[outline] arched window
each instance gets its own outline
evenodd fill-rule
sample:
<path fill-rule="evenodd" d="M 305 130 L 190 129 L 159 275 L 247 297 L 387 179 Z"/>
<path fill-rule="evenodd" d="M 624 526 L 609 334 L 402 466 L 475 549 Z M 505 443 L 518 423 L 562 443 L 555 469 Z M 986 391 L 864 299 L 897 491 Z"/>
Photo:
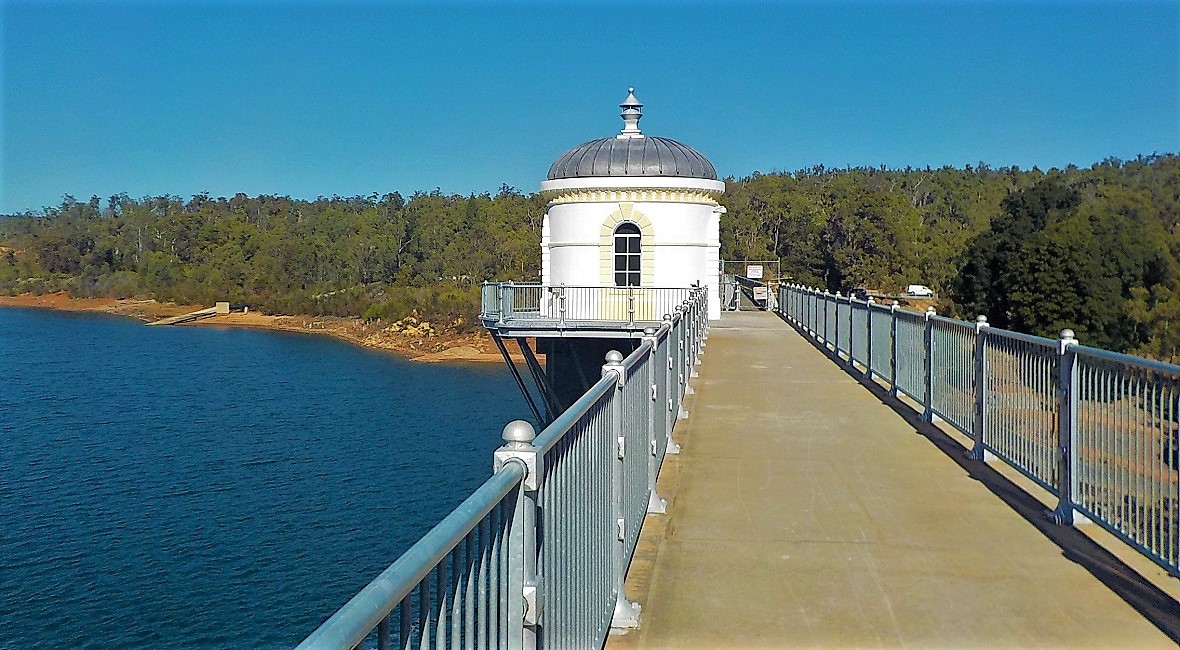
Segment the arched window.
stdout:
<path fill-rule="evenodd" d="M 614 233 L 614 284 L 619 287 L 640 286 L 641 271 L 640 267 L 641 253 L 641 234 L 639 229 L 634 223 L 623 223 L 618 226 Z"/>

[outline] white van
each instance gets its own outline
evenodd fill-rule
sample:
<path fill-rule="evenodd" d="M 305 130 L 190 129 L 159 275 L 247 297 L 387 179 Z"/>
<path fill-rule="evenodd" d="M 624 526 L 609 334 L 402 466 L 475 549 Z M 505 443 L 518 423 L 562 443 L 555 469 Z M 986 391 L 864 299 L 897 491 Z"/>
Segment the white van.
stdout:
<path fill-rule="evenodd" d="M 906 289 L 906 294 L 910 296 L 919 297 L 933 297 L 934 293 L 930 288 L 924 285 L 916 284 L 909 284 Z"/>

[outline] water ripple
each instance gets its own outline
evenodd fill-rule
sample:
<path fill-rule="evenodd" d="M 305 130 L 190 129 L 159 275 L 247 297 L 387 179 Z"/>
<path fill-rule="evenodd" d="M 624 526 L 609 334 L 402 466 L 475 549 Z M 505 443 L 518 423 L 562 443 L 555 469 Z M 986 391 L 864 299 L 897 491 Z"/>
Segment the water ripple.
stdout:
<path fill-rule="evenodd" d="M 0 603 L 0 648 L 291 647 L 485 478 L 503 424 L 525 410 L 506 371 L 499 367 L 416 365 L 326 339 L 252 331 L 197 328 L 148 328 L 124 319 L 5 308 L 0 311 L 0 386 Z"/>

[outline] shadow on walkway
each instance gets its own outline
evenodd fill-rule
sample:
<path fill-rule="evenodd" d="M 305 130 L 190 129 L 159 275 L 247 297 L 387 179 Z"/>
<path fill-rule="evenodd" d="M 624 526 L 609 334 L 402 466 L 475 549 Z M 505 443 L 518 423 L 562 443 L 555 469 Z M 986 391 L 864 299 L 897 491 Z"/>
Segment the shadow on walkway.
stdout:
<path fill-rule="evenodd" d="M 863 374 L 788 320 L 779 316 L 792 328 L 904 420 L 947 457 L 957 464 L 968 476 L 981 484 L 1061 549 L 1063 556 L 1082 567 L 1175 642 L 1180 645 L 1180 603 L 1106 548 L 1074 527 L 1054 524 L 1045 516 L 1046 506 L 999 471 L 985 463 L 970 459 L 966 449 L 941 428 L 923 420 L 922 415 L 875 381 L 865 378 Z"/>

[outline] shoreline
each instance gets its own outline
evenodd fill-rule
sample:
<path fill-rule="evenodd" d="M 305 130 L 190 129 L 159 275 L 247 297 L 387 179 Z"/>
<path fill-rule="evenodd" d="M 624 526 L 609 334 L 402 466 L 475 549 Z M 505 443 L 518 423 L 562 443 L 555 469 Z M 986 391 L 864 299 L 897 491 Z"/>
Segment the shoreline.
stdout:
<path fill-rule="evenodd" d="M 361 319 L 325 316 L 293 316 L 235 312 L 180 324 L 174 326 L 246 328 L 325 335 L 362 347 L 394 353 L 408 360 L 425 363 L 466 362 L 499 363 L 503 358 L 486 332 L 461 334 L 435 331 L 429 323 L 423 323 L 411 318 L 391 324 L 380 322 L 367 322 Z M 0 295 L 0 307 L 22 307 L 73 312 L 114 314 L 135 318 L 146 324 L 165 318 L 193 312 L 208 307 L 159 302 L 151 299 L 75 298 L 59 291 L 55 294 L 7 296 Z"/>

